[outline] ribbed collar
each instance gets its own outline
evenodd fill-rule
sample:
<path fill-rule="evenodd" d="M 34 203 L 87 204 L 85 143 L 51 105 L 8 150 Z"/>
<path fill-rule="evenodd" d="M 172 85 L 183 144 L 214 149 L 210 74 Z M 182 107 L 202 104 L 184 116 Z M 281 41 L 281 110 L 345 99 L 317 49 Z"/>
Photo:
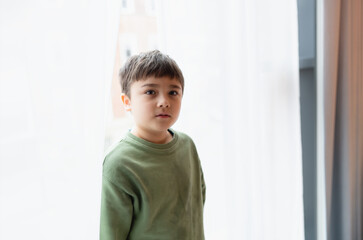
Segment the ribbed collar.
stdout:
<path fill-rule="evenodd" d="M 159 144 L 153 143 L 138 137 L 132 134 L 130 131 L 126 134 L 125 139 L 127 142 L 128 140 L 130 141 L 137 144 L 147 148 L 155 152 L 165 152 L 173 150 L 177 145 L 178 139 L 178 133 L 171 129 L 167 130 L 172 133 L 173 137 L 173 139 L 169 142 L 165 144 Z"/>

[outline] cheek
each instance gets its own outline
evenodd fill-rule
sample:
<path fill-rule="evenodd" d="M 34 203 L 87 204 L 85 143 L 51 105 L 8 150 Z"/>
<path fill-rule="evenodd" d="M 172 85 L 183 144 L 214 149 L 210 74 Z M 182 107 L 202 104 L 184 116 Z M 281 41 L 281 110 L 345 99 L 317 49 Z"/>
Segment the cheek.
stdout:
<path fill-rule="evenodd" d="M 177 104 L 179 108 L 181 107 L 182 99 L 178 99 Z"/>
<path fill-rule="evenodd" d="M 175 106 L 175 110 L 180 111 L 181 107 L 181 102 L 180 101 L 176 103 Z"/>
<path fill-rule="evenodd" d="M 153 108 L 152 107 L 149 102 L 141 101 L 137 101 L 133 103 L 133 108 L 134 114 L 141 115 L 141 116 L 148 112 L 152 111 Z"/>

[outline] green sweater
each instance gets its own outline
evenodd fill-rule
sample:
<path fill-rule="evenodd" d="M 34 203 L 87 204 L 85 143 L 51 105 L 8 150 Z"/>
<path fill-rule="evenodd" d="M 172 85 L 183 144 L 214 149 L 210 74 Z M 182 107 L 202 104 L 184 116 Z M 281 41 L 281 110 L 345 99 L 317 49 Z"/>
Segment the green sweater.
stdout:
<path fill-rule="evenodd" d="M 200 240 L 204 239 L 203 220 L 203 208 L 205 200 L 205 185 L 202 171 L 196 148 L 192 140 L 186 135 L 179 132 L 171 131 L 173 135 L 172 141 L 166 144 L 155 144 L 144 140 L 129 133 L 106 155 L 103 166 L 102 198 L 101 207 L 100 240 L 128 239 L 133 240 Z"/>

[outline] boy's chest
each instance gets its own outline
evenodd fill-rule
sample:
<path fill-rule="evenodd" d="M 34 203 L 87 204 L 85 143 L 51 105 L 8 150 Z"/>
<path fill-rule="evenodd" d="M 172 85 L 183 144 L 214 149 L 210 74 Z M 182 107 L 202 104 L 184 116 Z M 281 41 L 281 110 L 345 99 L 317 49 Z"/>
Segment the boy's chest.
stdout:
<path fill-rule="evenodd" d="M 137 174 L 139 175 L 138 180 L 141 188 L 151 197 L 156 197 L 162 195 L 168 195 L 175 194 L 179 192 L 188 192 L 192 186 L 193 180 L 195 173 L 195 167 L 192 160 L 187 158 L 181 159 L 169 159 L 163 162 L 151 163 L 146 164 L 140 168 Z"/>
<path fill-rule="evenodd" d="M 134 169 L 136 177 L 134 179 L 135 189 L 137 189 L 136 200 L 140 206 L 147 206 L 152 211 L 155 209 L 164 209 L 170 213 L 171 212 L 180 211 L 180 209 L 188 209 L 198 191 L 198 178 L 200 178 L 198 161 L 187 156 L 183 156 L 182 158 L 175 157 L 159 161 L 148 161 L 148 158 L 144 159 L 145 164 L 141 165 Z M 175 215 L 181 215 L 179 213 Z"/>

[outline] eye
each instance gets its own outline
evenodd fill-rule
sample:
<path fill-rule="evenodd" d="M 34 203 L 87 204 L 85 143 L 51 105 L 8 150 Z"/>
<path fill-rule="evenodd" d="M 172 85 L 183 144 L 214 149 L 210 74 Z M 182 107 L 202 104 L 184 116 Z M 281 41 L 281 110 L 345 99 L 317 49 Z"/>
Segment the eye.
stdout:
<path fill-rule="evenodd" d="M 169 95 L 175 96 L 179 94 L 177 91 L 171 91 L 170 90 Z"/>
<path fill-rule="evenodd" d="M 144 93 L 147 95 L 154 95 L 157 93 L 153 90 L 149 90 Z"/>

